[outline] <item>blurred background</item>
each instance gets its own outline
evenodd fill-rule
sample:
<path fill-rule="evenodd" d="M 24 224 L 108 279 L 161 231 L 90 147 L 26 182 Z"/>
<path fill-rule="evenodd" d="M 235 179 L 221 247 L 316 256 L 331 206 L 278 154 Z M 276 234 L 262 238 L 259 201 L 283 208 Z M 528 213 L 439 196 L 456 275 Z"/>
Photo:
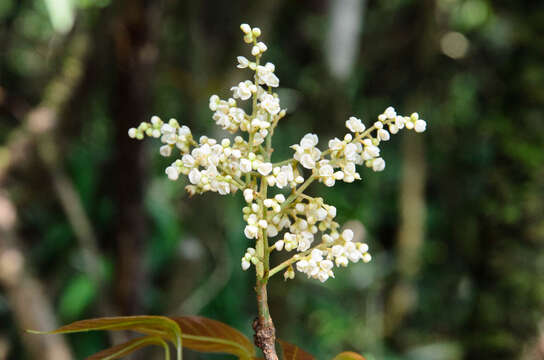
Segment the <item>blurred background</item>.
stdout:
<path fill-rule="evenodd" d="M 240 271 L 240 259 L 249 243 L 242 233 L 241 196 L 223 197 L 212 194 L 190 198 L 184 193 L 184 181 L 170 182 L 163 173 L 170 160 L 158 156 L 158 142 L 129 140 L 126 130 L 155 114 L 165 119 L 175 117 L 197 134 L 225 135 L 214 126 L 207 104 L 212 93 L 227 97 L 231 86 L 249 75 L 235 68 L 237 55 L 250 55 L 238 25 L 244 21 L 261 28 L 269 49 L 265 59 L 276 64 L 282 105 L 290 110 L 275 136 L 276 160 L 292 154 L 288 147 L 310 130 L 324 139 L 345 134 L 344 120 L 355 114 L 368 124 L 390 104 L 405 115 L 417 110 L 429 125 L 424 136 L 401 133 L 383 147 L 387 170 L 379 174 L 361 169 L 362 181 L 330 188 L 317 184 L 309 189 L 337 207 L 339 222 L 346 223 L 371 246 L 374 261 L 341 269 L 325 284 L 299 276 L 293 281 L 272 280 L 269 294 L 278 335 L 325 360 L 342 350 L 355 350 L 371 360 L 544 359 L 544 88 L 544 1 L 435 0 L 193 1 L 152 0 L 0 0 L 0 359 L 80 360 L 125 336 L 91 333 L 61 337 L 25 335 L 23 329 L 47 329 L 79 319 L 109 315 L 150 314 L 198 314 L 220 320 L 251 336 L 251 322 L 257 312 L 253 293 L 254 273 Z M 132 359 L 162 359 L 160 352 L 144 352 Z M 187 353 L 187 359 L 220 359 L 227 357 Z"/>

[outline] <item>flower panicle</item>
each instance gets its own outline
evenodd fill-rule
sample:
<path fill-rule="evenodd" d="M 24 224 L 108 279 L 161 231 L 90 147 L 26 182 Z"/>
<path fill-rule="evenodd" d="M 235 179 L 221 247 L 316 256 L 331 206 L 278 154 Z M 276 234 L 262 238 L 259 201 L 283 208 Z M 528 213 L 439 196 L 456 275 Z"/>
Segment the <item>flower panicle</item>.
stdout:
<path fill-rule="evenodd" d="M 349 229 L 342 230 L 335 220 L 337 208 L 324 202 L 322 198 L 310 196 L 304 193 L 308 185 L 316 180 L 331 188 L 338 182 L 350 183 L 361 179 L 357 167 L 364 166 L 377 172 L 385 169 L 385 161 L 381 156 L 380 145 L 405 128 L 420 133 L 426 131 L 426 122 L 416 113 L 406 116 L 398 114 L 393 107 L 388 107 L 372 124 L 365 125 L 361 119 L 352 116 L 344 123 L 348 131 L 343 137 L 329 140 L 327 149 L 321 150 L 318 146 L 319 140 L 316 134 L 309 133 L 303 136 L 299 143 L 291 146 L 293 157 L 276 163 L 271 162 L 273 132 L 278 123 L 286 114 L 286 109 L 281 108 L 279 95 L 273 91 L 280 85 L 274 64 L 268 62 L 263 65 L 261 60 L 268 47 L 260 39 L 261 29 L 242 23 L 243 40 L 251 46 L 251 60 L 242 55 L 237 57 L 237 68 L 252 70 L 252 78 L 231 86 L 232 96 L 225 100 L 216 95 L 210 97 L 209 104 L 213 120 L 218 126 L 235 135 L 218 140 L 205 136 L 195 139 L 190 129 L 173 118 L 165 122 L 157 116 L 128 131 L 129 137 L 141 140 L 146 136 L 160 139 L 162 145 L 159 151 L 162 156 L 176 158 L 164 171 L 170 180 L 176 181 L 183 174 L 189 182 L 185 189 L 192 195 L 210 191 L 225 195 L 241 190 L 246 204 L 242 211 L 246 225 L 243 234 L 250 240 L 266 239 L 274 242 L 267 251 L 296 252 L 290 259 L 271 269 L 270 274 L 285 270 L 284 279 L 295 278 L 295 270 L 323 282 L 334 276 L 333 267 L 346 267 L 351 262 L 369 262 L 371 258 L 368 245 L 354 240 L 353 231 Z M 242 269 L 246 270 L 264 260 L 253 247 L 249 247 L 241 260 Z M 240 105 L 246 101 L 251 101 L 251 113 L 247 113 Z"/>

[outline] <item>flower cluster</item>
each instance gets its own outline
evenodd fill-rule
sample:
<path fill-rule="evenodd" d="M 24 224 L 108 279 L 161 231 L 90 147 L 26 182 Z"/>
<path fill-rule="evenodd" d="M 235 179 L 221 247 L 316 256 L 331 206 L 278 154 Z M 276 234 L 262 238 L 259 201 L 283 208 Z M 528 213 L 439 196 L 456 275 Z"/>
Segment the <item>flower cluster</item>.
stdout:
<path fill-rule="evenodd" d="M 187 191 L 192 194 L 210 191 L 224 195 L 241 191 L 246 204 L 242 211 L 245 222 L 244 235 L 255 244 L 249 247 L 240 264 L 245 271 L 254 265 L 262 278 L 284 271 L 285 280 L 295 278 L 294 269 L 323 282 L 334 276 L 333 267 L 346 267 L 349 262 L 369 262 L 371 258 L 367 244 L 354 241 L 352 231 L 348 229 L 341 231 L 336 219 L 336 207 L 325 203 L 323 199 L 305 194 L 307 187 L 316 180 L 330 187 L 341 181 L 349 183 L 362 179 L 356 167 L 363 165 L 375 171 L 383 171 L 386 163 L 381 156 L 380 145 L 402 129 L 424 132 L 427 124 L 415 113 L 403 117 L 390 106 L 368 127 L 358 118 L 352 116 L 345 123 L 348 132 L 341 138 L 330 139 L 325 150 L 320 150 L 318 136 L 311 133 L 304 135 L 299 143 L 291 146 L 294 152 L 292 158 L 277 162 L 272 161 L 272 136 L 279 122 L 286 114 L 274 89 L 280 85 L 273 63 L 262 64 L 261 59 L 268 47 L 260 40 L 261 30 L 242 23 L 241 28 L 246 43 L 251 44 L 252 60 L 240 55 L 237 59 L 237 68 L 251 70 L 252 77 L 231 87 L 232 97 L 225 100 L 216 95 L 210 96 L 209 105 L 214 122 L 223 129 L 238 136 L 218 140 L 203 136 L 196 141 L 188 127 L 180 124 L 174 119 L 165 122 L 156 116 L 128 131 L 131 138 L 142 139 L 146 136 L 161 139 L 160 155 L 167 157 L 174 155 L 176 159 L 164 170 L 169 179 L 177 181 L 181 174 L 188 178 Z M 296 252 L 291 257 L 274 267 L 269 267 L 269 254 L 274 251 Z M 251 101 L 251 114 L 247 113 L 238 103 Z"/>

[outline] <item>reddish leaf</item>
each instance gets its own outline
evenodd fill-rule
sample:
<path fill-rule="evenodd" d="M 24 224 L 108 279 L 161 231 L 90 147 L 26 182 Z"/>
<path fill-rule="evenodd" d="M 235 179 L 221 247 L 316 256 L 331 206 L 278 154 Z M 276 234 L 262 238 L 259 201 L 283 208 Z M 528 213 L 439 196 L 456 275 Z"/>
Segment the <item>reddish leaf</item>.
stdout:
<path fill-rule="evenodd" d="M 353 352 L 347 351 L 348 352 L 343 352 L 334 357 L 334 359 L 332 360 L 364 360 L 366 359 L 362 356 L 358 354 Z"/>
<path fill-rule="evenodd" d="M 153 336 L 159 337 L 163 339 L 171 341 L 176 347 L 177 359 L 181 359 L 182 343 L 182 335 L 178 324 L 174 321 L 167 317 L 159 316 L 129 316 L 125 317 L 111 317 L 91 319 L 79 321 L 63 326 L 54 331 L 46 332 L 42 332 L 29 330 L 29 332 L 39 334 L 58 334 L 82 332 L 101 330 L 130 330 Z"/>
<path fill-rule="evenodd" d="M 284 360 L 314 360 L 315 358 L 310 354 L 301 349 L 297 346 L 286 342 L 282 340 L 278 339 L 277 341 L 281 346 Z"/>
<path fill-rule="evenodd" d="M 103 330 L 131 330 L 149 335 L 153 335 L 166 336 L 170 335 L 174 328 L 177 328 L 177 324 L 169 318 L 161 316 L 129 316 L 125 317 L 109 317 L 90 319 L 78 321 L 72 323 L 61 327 L 53 331 L 49 331 L 45 332 L 29 330 L 29 332 L 40 334 L 59 334 Z"/>
<path fill-rule="evenodd" d="M 153 336 L 147 336 L 132 340 L 122 344 L 118 345 L 112 347 L 99 352 L 85 359 L 88 360 L 112 360 L 119 359 L 137 350 L 147 346 L 154 345 L 163 347 L 165 354 L 165 359 L 170 360 L 170 354 L 168 345 L 162 338 Z"/>
<path fill-rule="evenodd" d="M 187 316 L 185 317 L 172 317 L 171 319 L 177 322 L 183 334 L 183 346 L 196 351 L 205 352 L 226 353 L 235 355 L 244 360 L 254 358 L 255 354 L 255 348 L 248 338 L 235 329 L 223 323 L 214 320 L 196 316 Z"/>

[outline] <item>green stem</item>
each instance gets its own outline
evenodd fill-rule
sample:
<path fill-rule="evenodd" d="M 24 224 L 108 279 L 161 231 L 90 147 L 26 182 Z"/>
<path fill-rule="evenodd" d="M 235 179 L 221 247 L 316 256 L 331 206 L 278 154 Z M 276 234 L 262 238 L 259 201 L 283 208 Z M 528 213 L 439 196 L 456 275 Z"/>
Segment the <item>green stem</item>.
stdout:
<path fill-rule="evenodd" d="M 295 192 L 291 194 L 281 206 L 281 211 L 282 211 L 294 201 L 299 195 L 303 193 L 303 191 L 318 177 L 314 174 L 312 174 L 303 184 L 299 186 Z"/>
<path fill-rule="evenodd" d="M 270 250 L 268 245 L 268 241 L 266 229 L 263 229 L 260 236 L 257 241 L 257 255 L 262 257 L 263 260 L 261 269 L 257 268 L 256 275 L 256 290 L 258 310 L 258 317 L 253 325 L 255 333 L 255 344 L 262 350 L 265 360 L 279 360 L 275 348 L 275 328 L 269 311 L 267 295 L 267 284 L 269 276 L 269 262 Z M 268 185 L 265 177 L 261 177 L 261 181 L 259 195 L 259 201 L 262 211 L 261 215 L 263 219 L 267 219 L 267 210 L 262 201 L 267 198 L 267 189 Z"/>
<path fill-rule="evenodd" d="M 324 244 L 320 244 L 307 250 L 299 254 L 297 254 L 285 261 L 276 266 L 269 271 L 269 277 L 271 277 L 277 273 L 281 271 L 290 265 L 299 260 L 303 259 L 306 255 L 310 254 L 312 250 L 322 248 L 326 246 Z"/>

